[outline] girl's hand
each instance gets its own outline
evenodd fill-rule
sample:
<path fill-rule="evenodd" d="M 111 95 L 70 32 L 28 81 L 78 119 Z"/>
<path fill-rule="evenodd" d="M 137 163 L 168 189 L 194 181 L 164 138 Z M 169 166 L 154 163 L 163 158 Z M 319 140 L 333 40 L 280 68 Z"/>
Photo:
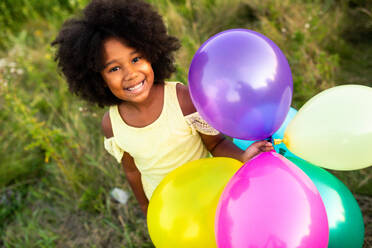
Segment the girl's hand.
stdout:
<path fill-rule="evenodd" d="M 265 140 L 261 140 L 263 141 L 257 141 L 252 144 L 246 149 L 242 155 L 242 160 L 244 163 L 248 161 L 257 155 L 263 152 L 267 152 L 275 149 L 274 148 L 272 144 L 272 143 Z"/>

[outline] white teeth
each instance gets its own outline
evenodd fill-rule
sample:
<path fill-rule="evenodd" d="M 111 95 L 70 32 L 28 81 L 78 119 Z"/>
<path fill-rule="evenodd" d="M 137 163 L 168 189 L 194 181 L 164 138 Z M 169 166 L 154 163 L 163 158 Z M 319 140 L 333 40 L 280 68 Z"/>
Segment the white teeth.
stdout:
<path fill-rule="evenodd" d="M 132 91 L 138 89 L 143 86 L 144 82 L 143 80 L 142 82 L 137 85 L 133 87 L 127 88 L 127 90 Z"/>

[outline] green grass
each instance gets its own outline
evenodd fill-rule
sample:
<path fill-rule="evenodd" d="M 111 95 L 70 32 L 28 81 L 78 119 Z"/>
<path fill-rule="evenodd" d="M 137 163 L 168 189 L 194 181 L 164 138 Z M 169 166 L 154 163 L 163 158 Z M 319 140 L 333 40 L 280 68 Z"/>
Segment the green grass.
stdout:
<path fill-rule="evenodd" d="M 5 0 L 0 2 L 0 94 L 0 230 L 0 247 L 153 247 L 147 233 L 146 222 L 132 194 L 127 205 L 120 205 L 110 198 L 109 193 L 112 188 L 117 187 L 131 191 L 117 162 L 104 151 L 102 135 L 100 131 L 100 119 L 105 110 L 87 104 L 70 93 L 53 60 L 54 50 L 49 46 L 65 18 L 79 11 L 89 0 L 57 0 L 47 1 Z M 274 41 L 284 52 L 290 63 L 294 80 L 294 91 L 293 106 L 298 108 L 318 92 L 338 84 L 349 83 L 371 85 L 372 73 L 371 67 L 372 55 L 371 39 L 372 27 L 371 5 L 363 1 L 325 1 L 287 0 L 283 1 L 235 0 L 228 1 L 218 0 L 150 0 L 162 14 L 170 33 L 181 40 L 183 46 L 177 54 L 177 70 L 172 79 L 187 83 L 188 68 L 194 53 L 205 40 L 218 32 L 232 28 L 250 28 L 262 33 Z M 350 172 L 332 172 L 339 178 L 356 194 L 372 196 L 371 168 Z M 370 224 L 366 229 L 366 237 L 372 235 Z"/>

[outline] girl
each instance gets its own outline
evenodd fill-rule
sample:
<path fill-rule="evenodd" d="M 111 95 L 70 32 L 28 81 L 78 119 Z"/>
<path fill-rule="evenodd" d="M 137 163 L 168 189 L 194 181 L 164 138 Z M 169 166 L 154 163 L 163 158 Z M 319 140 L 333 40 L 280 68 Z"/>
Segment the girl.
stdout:
<path fill-rule="evenodd" d="M 165 175 L 184 163 L 205 157 L 209 155 L 229 157 L 245 162 L 262 152 L 272 150 L 272 144 L 266 141 L 259 141 L 250 146 L 246 151 L 242 151 L 216 130 L 209 126 L 198 114 L 191 100 L 187 86 L 179 83 L 165 81 L 175 70 L 173 54 L 180 46 L 177 39 L 167 34 L 166 29 L 161 17 L 149 4 L 139 0 L 94 0 L 84 9 L 82 17 L 67 20 L 52 45 L 58 45 L 56 60 L 67 80 L 70 90 L 90 102 L 103 106 L 111 106 L 104 115 L 102 121 L 105 149 L 122 164 L 127 179 L 144 213 L 146 214 L 149 200 L 153 192 Z"/>

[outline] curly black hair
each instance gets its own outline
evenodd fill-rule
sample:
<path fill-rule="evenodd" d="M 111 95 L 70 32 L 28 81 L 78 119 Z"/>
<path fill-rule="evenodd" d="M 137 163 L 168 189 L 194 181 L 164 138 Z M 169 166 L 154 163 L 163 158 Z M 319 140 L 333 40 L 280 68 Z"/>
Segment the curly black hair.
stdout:
<path fill-rule="evenodd" d="M 101 107 L 118 104 L 123 101 L 113 95 L 105 83 L 100 73 L 103 68 L 103 42 L 110 37 L 115 37 L 119 39 L 124 40 L 127 45 L 136 49 L 151 63 L 154 73 L 154 83 L 163 83 L 175 70 L 173 53 L 180 48 L 180 44 L 177 38 L 167 34 L 166 28 L 160 15 L 155 11 L 151 5 L 141 0 L 93 0 L 85 8 L 81 17 L 71 18 L 64 23 L 56 39 L 52 42 L 52 46 L 59 46 L 54 57 L 66 78 L 71 91 L 84 99 Z"/>

